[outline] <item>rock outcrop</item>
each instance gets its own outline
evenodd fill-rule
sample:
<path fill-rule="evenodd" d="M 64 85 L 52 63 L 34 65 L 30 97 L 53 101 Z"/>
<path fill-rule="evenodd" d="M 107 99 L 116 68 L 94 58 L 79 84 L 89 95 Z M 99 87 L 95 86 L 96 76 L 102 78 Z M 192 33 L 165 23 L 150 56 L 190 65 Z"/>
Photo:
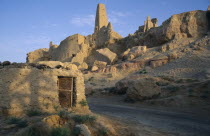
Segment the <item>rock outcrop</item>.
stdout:
<path fill-rule="evenodd" d="M 176 39 L 177 40 L 185 38 L 198 38 L 203 36 L 206 35 L 207 31 L 207 18 L 208 11 L 207 11 L 195 10 L 197 11 L 192 11 L 174 15 L 165 21 L 161 26 L 157 27 L 152 27 L 152 23 L 150 22 L 156 22 L 157 20 L 155 19 L 150 21 L 146 21 L 147 26 L 145 29 L 145 26 L 140 26 L 138 30 L 136 31 L 134 35 L 130 35 L 126 37 L 121 40 L 121 45 L 126 47 L 124 48 L 130 48 L 136 46 L 146 46 L 149 48 L 159 46 Z M 145 32 L 143 31 L 146 30 Z"/>
<path fill-rule="evenodd" d="M 96 59 L 99 61 L 107 62 L 107 64 L 110 64 L 114 62 L 117 56 L 117 55 L 108 49 L 109 48 L 106 48 L 102 49 L 96 50 L 97 54 L 96 55 Z"/>
<path fill-rule="evenodd" d="M 157 46 L 170 41 L 174 39 L 189 38 L 193 38 L 191 37 L 197 38 L 202 36 L 206 34 L 207 30 L 207 24 L 206 15 L 206 11 L 192 11 L 183 13 L 175 15 L 174 15 L 163 23 L 162 26 L 152 29 L 145 34 L 144 39 L 144 44 L 148 46 L 146 47 L 152 47 Z"/>
<path fill-rule="evenodd" d="M 150 99 L 154 97 L 159 95 L 161 92 L 161 90 L 159 86 L 157 85 L 156 84 L 153 79 L 147 78 L 149 79 L 142 79 L 134 81 L 131 85 L 129 85 L 127 92 L 127 98 L 131 100 L 138 101 L 144 100 L 146 99 Z"/>
<path fill-rule="evenodd" d="M 156 81 L 158 81 L 158 79 L 149 76 L 139 75 L 133 75 L 123 79 L 116 83 L 115 88 L 115 93 L 122 94 L 126 94 L 128 99 L 130 100 L 139 101 L 147 99 L 149 99 L 158 95 L 161 93 L 161 90 L 159 86 L 157 84 L 156 86 Z"/>
<path fill-rule="evenodd" d="M 50 60 L 49 55 L 49 51 L 48 53 L 49 49 L 43 48 L 44 49 L 40 49 L 33 51 L 35 52 L 29 52 L 27 55 L 27 63 L 32 63 L 40 61 L 46 61 Z"/>

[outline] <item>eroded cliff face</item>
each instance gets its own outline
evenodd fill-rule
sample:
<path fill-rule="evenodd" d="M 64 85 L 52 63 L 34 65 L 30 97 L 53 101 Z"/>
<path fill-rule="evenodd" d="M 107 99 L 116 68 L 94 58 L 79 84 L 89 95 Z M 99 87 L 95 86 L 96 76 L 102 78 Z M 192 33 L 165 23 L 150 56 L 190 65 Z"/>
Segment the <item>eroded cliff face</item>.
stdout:
<path fill-rule="evenodd" d="M 163 23 L 162 25 L 158 27 L 154 27 L 144 33 L 140 33 L 140 29 L 133 35 L 131 35 L 127 37 L 123 40 L 123 44 L 126 44 L 126 47 L 130 47 L 137 46 L 142 45 L 140 46 L 154 47 L 159 46 L 168 42 L 175 39 L 190 38 L 198 38 L 204 36 L 207 32 L 207 22 L 206 11 L 202 11 L 198 10 L 196 11 L 192 11 L 174 15 Z"/>
<path fill-rule="evenodd" d="M 160 45 L 174 39 L 189 38 L 198 38 L 204 36 L 207 32 L 207 26 L 206 11 L 190 11 L 192 12 L 188 12 L 180 14 L 174 15 L 163 23 L 163 25 L 158 28 L 153 29 L 146 34 L 144 38 L 144 44 L 148 46 L 148 47 L 152 47 Z"/>

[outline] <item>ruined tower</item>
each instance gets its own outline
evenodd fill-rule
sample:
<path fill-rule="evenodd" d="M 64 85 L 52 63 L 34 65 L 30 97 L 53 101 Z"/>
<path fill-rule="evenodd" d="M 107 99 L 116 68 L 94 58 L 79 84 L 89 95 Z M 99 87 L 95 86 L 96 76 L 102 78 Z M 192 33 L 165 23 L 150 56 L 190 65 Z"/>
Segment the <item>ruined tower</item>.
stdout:
<path fill-rule="evenodd" d="M 143 32 L 146 32 L 150 29 L 154 27 L 158 27 L 158 19 L 156 18 L 151 19 L 150 16 L 148 16 L 146 21 L 144 21 L 144 28 Z"/>
<path fill-rule="evenodd" d="M 102 27 L 106 26 L 107 28 L 108 22 L 107 13 L 106 12 L 106 8 L 104 4 L 98 4 L 96 14 L 95 24 L 95 28 L 94 32 L 95 32 L 99 31 Z"/>

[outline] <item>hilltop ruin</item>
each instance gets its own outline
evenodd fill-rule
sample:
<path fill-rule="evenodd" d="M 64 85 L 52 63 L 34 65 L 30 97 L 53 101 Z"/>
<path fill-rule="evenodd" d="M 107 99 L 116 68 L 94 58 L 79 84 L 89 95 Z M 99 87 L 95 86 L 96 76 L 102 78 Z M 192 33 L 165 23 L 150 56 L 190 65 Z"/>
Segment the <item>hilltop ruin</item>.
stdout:
<path fill-rule="evenodd" d="M 50 48 L 48 49 L 40 49 L 33 52 L 30 52 L 27 57 L 27 62 L 30 63 L 34 63 L 40 61 L 54 61 L 71 62 L 81 67 L 87 66 L 87 64 L 85 63 L 93 64 L 96 59 L 97 61 L 97 58 L 93 58 L 93 62 L 92 60 L 88 58 L 94 51 L 100 48 L 106 47 L 108 45 L 115 42 L 116 39 L 120 39 L 123 37 L 113 30 L 113 28 L 111 22 L 108 23 L 108 20 L 105 5 L 103 4 L 98 4 L 96 15 L 94 33 L 90 35 L 86 36 L 85 36 L 78 34 L 73 35 L 66 38 L 65 40 L 61 41 L 60 45 L 59 46 L 52 44 L 52 41 L 50 44 Z"/>

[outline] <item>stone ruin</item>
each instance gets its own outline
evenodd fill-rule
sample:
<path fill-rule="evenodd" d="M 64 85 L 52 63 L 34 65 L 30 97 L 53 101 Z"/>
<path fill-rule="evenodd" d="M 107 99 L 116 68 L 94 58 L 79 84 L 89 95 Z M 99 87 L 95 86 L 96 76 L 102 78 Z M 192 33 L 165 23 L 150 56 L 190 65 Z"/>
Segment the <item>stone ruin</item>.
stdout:
<path fill-rule="evenodd" d="M 105 5 L 103 4 L 98 4 L 96 15 L 94 33 L 91 35 L 85 36 L 78 34 L 73 35 L 66 38 L 65 40 L 61 41 L 60 45 L 54 45 L 51 41 L 49 49 L 39 49 L 35 51 L 31 52 L 27 54 L 27 63 L 35 63 L 39 61 L 53 61 L 70 62 L 75 64 L 80 67 L 85 66 L 87 67 L 87 62 L 89 65 L 95 63 L 93 62 L 97 60 L 97 58 L 89 59 L 88 57 L 96 50 L 100 48 L 105 47 L 110 43 L 114 43 L 116 39 L 120 39 L 123 37 L 114 31 L 111 22 L 108 22 Z"/>
<path fill-rule="evenodd" d="M 51 62 L 47 64 L 43 62 L 36 66 L 32 65 L 25 64 L 19 65 L 18 64 L 5 66 L 0 69 L 0 113 L 3 115 L 21 115 L 31 110 L 38 110 L 43 112 L 52 113 L 58 112 L 59 110 L 64 109 L 70 111 L 72 110 L 78 112 L 89 112 L 88 104 L 84 105 L 86 102 L 84 82 L 83 75 L 73 64 L 63 63 L 53 63 Z"/>

